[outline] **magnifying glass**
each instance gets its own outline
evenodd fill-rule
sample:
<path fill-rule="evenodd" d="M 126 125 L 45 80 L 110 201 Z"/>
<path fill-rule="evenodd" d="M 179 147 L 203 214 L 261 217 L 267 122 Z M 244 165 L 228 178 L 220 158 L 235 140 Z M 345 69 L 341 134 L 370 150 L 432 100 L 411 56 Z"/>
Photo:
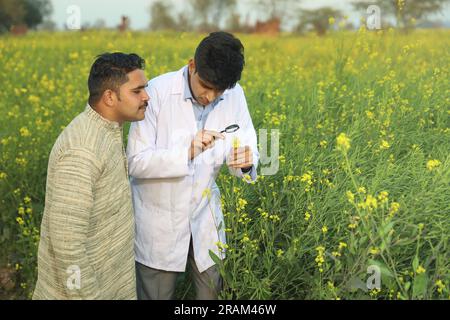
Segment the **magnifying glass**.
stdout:
<path fill-rule="evenodd" d="M 223 130 L 219 132 L 221 133 L 231 133 L 235 132 L 240 128 L 239 125 L 235 124 L 233 124 L 228 126 Z"/>
<path fill-rule="evenodd" d="M 235 124 L 233 124 L 228 126 L 223 130 L 219 132 L 221 133 L 231 133 L 235 132 L 240 128 L 239 125 Z M 215 140 L 215 137 L 214 138 Z"/>

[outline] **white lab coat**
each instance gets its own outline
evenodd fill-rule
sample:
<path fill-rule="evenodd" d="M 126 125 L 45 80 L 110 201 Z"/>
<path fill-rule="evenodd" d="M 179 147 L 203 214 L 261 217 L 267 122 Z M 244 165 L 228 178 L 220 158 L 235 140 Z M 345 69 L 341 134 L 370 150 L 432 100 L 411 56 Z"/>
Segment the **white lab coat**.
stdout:
<path fill-rule="evenodd" d="M 214 181 L 231 150 L 233 137 L 237 135 L 242 145 L 248 145 L 252 148 L 254 166 L 250 174 L 253 181 L 256 179 L 256 169 L 259 158 L 256 135 L 242 88 L 239 84 L 223 93 L 223 98 L 209 114 L 205 124 L 205 129 L 219 131 L 232 124 L 238 124 L 241 128 L 233 134 L 226 134 L 226 140 L 217 140 L 214 147 L 204 152 L 192 161 L 188 160 L 188 151 L 192 140 L 198 131 L 191 101 L 183 98 L 185 82 L 183 75 L 185 66 L 181 70 L 162 75 L 151 80 L 147 89 L 150 99 L 144 120 L 132 123 L 129 134 L 127 150 L 135 215 L 136 229 L 135 249 L 136 261 L 149 267 L 162 270 L 180 272 L 185 271 L 191 234 L 193 242 L 195 261 L 200 272 L 204 271 L 215 264 L 208 253 L 211 249 L 218 257 L 223 258 L 218 249 L 217 242 L 226 243 L 219 189 Z M 242 178 L 242 170 L 229 168 L 231 173 Z"/>

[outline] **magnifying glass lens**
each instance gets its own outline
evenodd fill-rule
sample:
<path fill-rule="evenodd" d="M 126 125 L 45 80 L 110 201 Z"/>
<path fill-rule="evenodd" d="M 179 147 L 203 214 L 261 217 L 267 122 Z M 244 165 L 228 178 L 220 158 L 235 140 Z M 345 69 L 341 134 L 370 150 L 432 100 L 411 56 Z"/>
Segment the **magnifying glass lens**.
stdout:
<path fill-rule="evenodd" d="M 227 127 L 226 127 L 224 131 L 227 133 L 232 133 L 236 131 L 240 128 L 239 125 L 235 124 L 234 124 L 232 125 L 231 125 Z"/>

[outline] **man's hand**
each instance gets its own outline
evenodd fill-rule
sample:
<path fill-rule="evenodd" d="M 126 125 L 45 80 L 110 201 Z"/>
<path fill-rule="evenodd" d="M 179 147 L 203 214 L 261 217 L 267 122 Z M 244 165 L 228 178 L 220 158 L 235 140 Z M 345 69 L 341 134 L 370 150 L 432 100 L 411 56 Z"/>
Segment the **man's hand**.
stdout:
<path fill-rule="evenodd" d="M 224 135 L 216 131 L 206 130 L 202 130 L 198 132 L 197 133 L 195 137 L 192 141 L 189 155 L 191 160 L 193 159 L 204 151 L 213 147 L 215 143 L 215 139 L 219 138 L 220 139 L 225 139 Z"/>
<path fill-rule="evenodd" d="M 246 169 L 252 167 L 253 165 L 253 154 L 251 149 L 250 146 L 245 146 L 241 147 L 233 148 L 232 149 L 229 156 L 227 160 L 227 165 L 232 168 L 242 168 Z"/>

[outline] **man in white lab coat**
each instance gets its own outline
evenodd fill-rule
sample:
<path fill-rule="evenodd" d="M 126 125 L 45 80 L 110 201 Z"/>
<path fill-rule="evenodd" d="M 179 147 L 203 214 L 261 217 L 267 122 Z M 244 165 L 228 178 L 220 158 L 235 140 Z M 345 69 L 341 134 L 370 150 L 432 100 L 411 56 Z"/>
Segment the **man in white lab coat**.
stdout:
<path fill-rule="evenodd" d="M 222 286 L 222 280 L 215 264 L 210 255 L 210 251 L 223 260 L 225 254 L 218 247 L 226 242 L 219 190 L 215 181 L 221 167 L 226 162 L 231 174 L 252 181 L 256 180 L 256 171 L 259 155 L 257 151 L 257 139 L 242 87 L 238 84 L 244 65 L 243 46 L 237 38 L 227 32 L 214 32 L 202 40 L 188 64 L 178 71 L 159 76 L 149 81 L 147 91 L 150 97 L 144 120 L 132 124 L 129 133 L 127 152 L 136 222 L 136 237 L 135 244 L 138 299 L 173 299 L 177 276 L 185 270 L 188 259 L 191 266 L 197 299 L 217 299 Z M 240 126 L 236 132 L 228 132 L 223 130 L 233 124 Z"/>

